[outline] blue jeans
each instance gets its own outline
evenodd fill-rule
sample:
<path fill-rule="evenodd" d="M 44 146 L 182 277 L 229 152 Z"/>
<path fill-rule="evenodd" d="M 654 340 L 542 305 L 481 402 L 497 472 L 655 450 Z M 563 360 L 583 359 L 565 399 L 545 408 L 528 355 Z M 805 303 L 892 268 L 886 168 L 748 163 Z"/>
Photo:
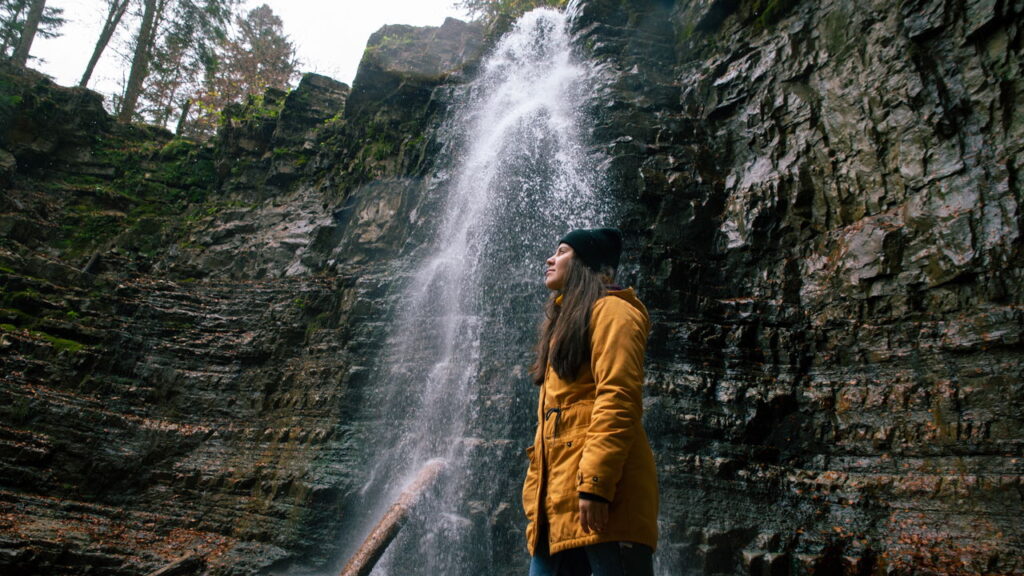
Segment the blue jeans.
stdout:
<path fill-rule="evenodd" d="M 539 546 L 531 560 L 529 576 L 634 576 L 653 576 L 653 552 L 648 546 L 625 542 L 608 542 L 583 547 L 570 549 L 551 555 L 547 554 L 546 545 Z"/>

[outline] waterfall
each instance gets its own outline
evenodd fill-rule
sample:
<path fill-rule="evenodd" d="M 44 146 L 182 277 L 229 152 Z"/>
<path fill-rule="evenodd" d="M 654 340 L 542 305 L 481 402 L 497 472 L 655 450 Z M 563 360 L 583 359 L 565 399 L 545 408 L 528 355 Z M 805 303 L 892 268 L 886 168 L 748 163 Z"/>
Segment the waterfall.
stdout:
<path fill-rule="evenodd" d="M 461 91 L 446 127 L 445 141 L 453 142 L 435 170 L 433 190 L 443 199 L 434 242 L 421 258 L 399 302 L 377 377 L 379 395 L 363 402 L 377 412 L 378 430 L 368 434 L 374 459 L 368 479 L 358 499 L 368 505 L 362 534 L 346 534 L 349 546 L 361 538 L 394 497 L 427 461 L 441 457 L 447 464 L 443 483 L 430 493 L 373 574 L 491 574 L 490 565 L 505 557 L 526 561 L 518 490 L 526 462 L 520 451 L 531 438 L 536 391 L 526 373 L 545 292 L 542 285 L 543 263 L 560 236 L 572 228 L 604 224 L 605 214 L 594 193 L 601 184 L 595 162 L 582 142 L 580 131 L 594 73 L 590 67 L 573 56 L 564 13 L 540 8 L 521 17 L 485 59 L 476 79 Z"/>

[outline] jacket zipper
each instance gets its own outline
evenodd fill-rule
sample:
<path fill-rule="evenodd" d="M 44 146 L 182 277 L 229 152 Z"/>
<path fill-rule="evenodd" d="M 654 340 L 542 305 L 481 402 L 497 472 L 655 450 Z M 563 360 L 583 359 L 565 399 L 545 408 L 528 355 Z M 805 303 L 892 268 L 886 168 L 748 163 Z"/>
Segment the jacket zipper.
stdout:
<path fill-rule="evenodd" d="M 558 408 L 549 408 L 545 414 L 544 420 L 547 421 L 552 413 L 556 414 L 553 431 L 553 438 L 558 436 L 558 426 L 562 409 Z"/>

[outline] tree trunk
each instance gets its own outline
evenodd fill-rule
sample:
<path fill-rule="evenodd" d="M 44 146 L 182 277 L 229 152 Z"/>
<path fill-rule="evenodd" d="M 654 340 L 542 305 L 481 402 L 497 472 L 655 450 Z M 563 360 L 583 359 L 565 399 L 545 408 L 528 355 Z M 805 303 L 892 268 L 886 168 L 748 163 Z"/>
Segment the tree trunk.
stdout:
<path fill-rule="evenodd" d="M 198 571 L 203 568 L 204 562 L 203 557 L 195 553 L 191 553 L 183 556 L 162 568 L 148 574 L 148 576 L 177 576 L 185 574 L 194 574 Z"/>
<path fill-rule="evenodd" d="M 148 67 L 151 54 L 154 34 L 154 23 L 156 19 L 157 5 L 157 0 L 145 0 L 143 17 L 137 38 L 131 69 L 118 116 L 118 122 L 127 123 L 132 120 L 142 91 L 142 85 L 148 73 Z"/>
<path fill-rule="evenodd" d="M 46 0 L 33 0 L 23 29 L 19 43 L 12 57 L 12 61 L 15 65 L 22 66 L 26 66 L 28 59 L 30 50 L 44 11 Z"/>
<path fill-rule="evenodd" d="M 183 130 L 186 125 L 193 101 L 193 98 L 186 98 L 182 105 L 181 114 L 174 133 L 179 136 L 183 135 Z"/>
<path fill-rule="evenodd" d="M 348 562 L 339 576 L 369 576 L 376 564 L 404 525 L 409 514 L 422 494 L 433 485 L 445 468 L 446 462 L 441 459 L 435 459 L 430 461 L 422 468 L 413 482 L 405 488 L 397 500 L 384 515 L 356 553 Z"/>
<path fill-rule="evenodd" d="M 102 54 L 109 42 L 113 34 L 120 22 L 131 0 L 120 0 L 115 4 L 111 4 L 107 19 L 101 32 L 96 44 L 92 55 L 85 71 L 79 84 L 80 87 L 86 87 Z"/>

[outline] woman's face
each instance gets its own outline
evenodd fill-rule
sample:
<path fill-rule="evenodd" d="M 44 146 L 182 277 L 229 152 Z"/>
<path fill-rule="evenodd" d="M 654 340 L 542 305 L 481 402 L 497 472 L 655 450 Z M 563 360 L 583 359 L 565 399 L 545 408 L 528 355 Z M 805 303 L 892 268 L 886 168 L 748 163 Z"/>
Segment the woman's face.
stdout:
<path fill-rule="evenodd" d="M 559 290 L 563 288 L 568 272 L 570 261 L 574 256 L 574 251 L 568 244 L 562 243 L 558 245 L 554 254 L 546 260 L 545 285 L 549 290 Z"/>

